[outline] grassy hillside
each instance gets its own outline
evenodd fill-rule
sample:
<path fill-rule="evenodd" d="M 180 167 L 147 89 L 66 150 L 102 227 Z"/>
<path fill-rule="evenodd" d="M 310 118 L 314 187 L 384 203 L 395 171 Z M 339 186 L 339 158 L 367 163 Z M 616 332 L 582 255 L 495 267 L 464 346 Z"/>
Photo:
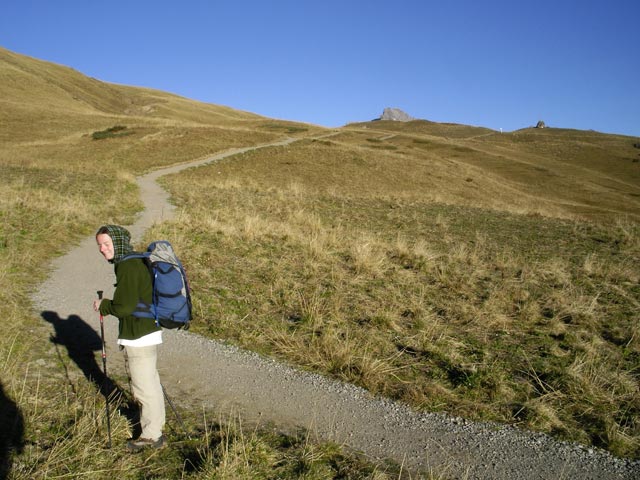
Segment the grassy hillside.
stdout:
<path fill-rule="evenodd" d="M 200 158 L 222 150 L 313 132 L 317 127 L 273 120 L 223 107 L 202 104 L 160 92 L 105 84 L 85 77 L 70 69 L 0 50 L 0 316 L 5 334 L 0 337 L 0 478 L 22 479 L 91 477 L 96 478 L 245 478 L 250 474 L 258 478 L 324 478 L 342 475 L 352 478 L 389 478 L 384 471 L 397 472 L 395 466 L 375 466 L 333 445 L 314 443 L 303 434 L 287 436 L 267 429 L 246 428 L 234 415 L 209 417 L 203 412 L 182 411 L 190 439 L 169 418 L 171 449 L 161 455 L 130 456 L 119 445 L 107 451 L 103 398 L 78 370 L 67 352 L 50 340 L 50 330 L 38 312 L 32 312 L 29 295 L 46 274 L 48 262 L 104 222 L 129 223 L 140 206 L 134 176 L 154 167 Z M 126 418 L 116 415 L 112 420 L 114 439 L 126 438 L 128 429 Z"/>
<path fill-rule="evenodd" d="M 630 137 L 575 130 L 530 128 L 509 133 L 499 133 L 486 129 L 456 125 L 449 126 L 422 121 L 399 124 L 392 122 L 374 122 L 351 125 L 335 140 L 366 149 L 387 152 L 391 157 L 404 162 L 432 192 L 428 193 L 434 200 L 526 214 L 539 214 L 543 216 L 595 221 L 609 223 L 626 218 L 636 221 L 640 218 L 640 151 L 634 147 L 635 140 Z"/>
<path fill-rule="evenodd" d="M 605 448 L 621 456 L 640 457 L 639 324 L 639 281 L 640 157 L 636 138 L 562 129 L 529 129 L 503 134 L 484 128 L 419 121 L 353 123 L 333 132 L 300 123 L 278 121 L 153 90 L 105 84 L 71 69 L 0 50 L 0 316 L 7 325 L 18 325 L 0 340 L 0 380 L 3 406 L 15 406 L 24 414 L 24 450 L 13 457 L 15 479 L 62 475 L 71 471 L 119 470 L 126 479 L 177 471 L 191 479 L 233 463 L 209 444 L 188 444 L 165 463 L 134 461 L 112 454 L 98 464 L 82 445 L 94 445 L 103 435 L 92 426 L 99 421 L 100 399 L 83 381 L 60 388 L 62 363 L 55 348 L 41 337 L 46 330 L 37 312 L 30 313 L 28 294 L 45 274 L 42 265 L 103 222 L 129 223 L 140 206 L 134 177 L 149 169 L 199 158 L 233 147 L 259 144 L 289 136 L 309 137 L 292 145 L 240 155 L 165 179 L 182 212 L 174 224 L 157 226 L 149 237 L 167 236 L 178 248 L 194 278 L 197 332 L 234 342 L 410 403 L 417 408 L 512 423 Z M 342 468 L 370 477 L 372 468 L 331 449 L 290 440 L 293 451 L 262 437 L 243 446 L 268 450 L 264 464 L 284 462 L 284 470 Z M 98 420 L 75 427 L 78 415 Z M 200 466 L 185 473 L 182 466 L 187 460 Z M 220 432 L 233 436 L 232 428 L 220 423 Z"/>
<path fill-rule="evenodd" d="M 348 129 L 333 137 L 245 154 L 196 171 L 188 171 L 165 180 L 184 212 L 178 221 L 154 232 L 150 236 L 173 235 L 192 272 L 199 321 L 195 331 L 235 342 L 342 379 L 429 411 L 444 411 L 469 418 L 508 422 L 634 457 L 639 454 L 638 322 L 640 245 L 637 225 L 627 203 L 611 206 L 626 215 L 604 216 L 600 206 L 567 202 L 559 206 L 555 189 L 535 198 L 530 183 L 510 181 L 520 189 L 501 189 L 496 170 L 476 170 L 471 182 L 459 144 L 426 159 L 421 153 L 411 156 L 398 138 L 369 142 Z M 525 189 L 536 202 L 519 199 Z M 580 219 L 602 219 L 602 223 Z"/>

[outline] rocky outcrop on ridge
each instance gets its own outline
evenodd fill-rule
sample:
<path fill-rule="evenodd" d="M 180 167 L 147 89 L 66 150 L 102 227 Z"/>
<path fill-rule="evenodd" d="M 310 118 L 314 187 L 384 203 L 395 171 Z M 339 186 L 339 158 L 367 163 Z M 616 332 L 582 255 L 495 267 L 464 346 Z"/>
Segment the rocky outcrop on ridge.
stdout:
<path fill-rule="evenodd" d="M 416 119 L 398 108 L 392 108 L 388 107 L 384 109 L 382 116 L 378 120 L 387 120 L 405 122 L 411 121 Z"/>

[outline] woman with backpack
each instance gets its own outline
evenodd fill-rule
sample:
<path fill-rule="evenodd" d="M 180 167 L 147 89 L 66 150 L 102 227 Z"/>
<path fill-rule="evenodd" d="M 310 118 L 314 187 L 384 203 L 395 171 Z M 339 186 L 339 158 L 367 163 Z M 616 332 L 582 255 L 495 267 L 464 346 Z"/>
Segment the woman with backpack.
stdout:
<path fill-rule="evenodd" d="M 153 318 L 142 318 L 133 314 L 142 304 L 152 305 L 152 284 L 149 270 L 143 259 L 138 257 L 126 258 L 134 252 L 130 242 L 130 233 L 125 228 L 115 225 L 106 225 L 97 230 L 96 241 L 100 252 L 106 260 L 114 265 L 116 284 L 113 299 L 94 300 L 93 309 L 103 315 L 112 315 L 118 318 L 119 324 L 118 344 L 124 352 L 129 368 L 133 396 L 140 405 L 140 424 L 141 432 L 139 436 L 127 442 L 127 450 L 134 452 L 147 448 L 162 448 L 165 444 L 163 430 L 165 422 L 165 409 L 163 391 L 157 367 L 157 348 L 162 342 L 162 331 Z"/>

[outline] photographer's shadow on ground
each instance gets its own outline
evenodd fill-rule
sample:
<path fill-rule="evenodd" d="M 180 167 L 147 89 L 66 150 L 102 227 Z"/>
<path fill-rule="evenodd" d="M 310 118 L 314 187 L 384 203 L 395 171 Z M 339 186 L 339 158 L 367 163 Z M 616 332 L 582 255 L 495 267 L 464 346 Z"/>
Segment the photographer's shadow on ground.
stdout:
<path fill-rule="evenodd" d="M 0 479 L 7 478 L 11 470 L 13 453 L 22 453 L 24 446 L 24 422 L 22 413 L 15 402 L 5 395 L 4 388 L 0 382 Z"/>
<path fill-rule="evenodd" d="M 67 379 L 73 390 L 74 386 L 68 365 L 58 347 L 62 346 L 67 349 L 68 356 L 82 372 L 86 379 L 93 383 L 102 395 L 109 399 L 110 404 L 118 406 L 118 412 L 128 418 L 132 425 L 137 426 L 139 419 L 139 409 L 137 404 L 132 400 L 127 401 L 127 397 L 122 389 L 104 373 L 97 361 L 95 352 L 102 352 L 102 340 L 95 330 L 78 315 L 71 315 L 66 319 L 62 319 L 56 312 L 44 310 L 41 314 L 42 318 L 54 327 L 55 334 L 50 337 L 50 341 L 57 347 L 59 359 L 64 368 Z"/>

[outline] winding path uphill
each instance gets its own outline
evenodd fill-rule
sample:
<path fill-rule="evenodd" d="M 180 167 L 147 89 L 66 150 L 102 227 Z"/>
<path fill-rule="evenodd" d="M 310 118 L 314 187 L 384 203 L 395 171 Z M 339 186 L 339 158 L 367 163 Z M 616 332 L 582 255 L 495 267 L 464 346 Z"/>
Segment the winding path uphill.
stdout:
<path fill-rule="evenodd" d="M 359 388 L 295 369 L 261 356 L 186 332 L 165 330 L 159 356 L 160 375 L 173 400 L 186 399 L 185 407 L 238 413 L 247 420 L 274 424 L 284 429 L 305 428 L 321 439 L 333 441 L 364 453 L 371 459 L 393 459 L 412 472 L 432 470 L 449 478 L 478 479 L 591 479 L 595 480 L 640 478 L 640 463 L 613 458 L 605 452 L 555 440 L 547 436 L 496 424 L 476 423 L 440 414 L 418 413 L 401 404 L 374 396 Z M 53 263 L 51 276 L 41 287 L 33 301 L 38 312 L 45 319 L 56 319 L 58 325 L 72 321 L 95 338 L 100 329 L 98 317 L 90 307 L 97 290 L 104 290 L 107 297 L 113 292 L 113 267 L 102 259 L 91 236 Z M 155 181 L 163 175 L 206 164 L 250 150 L 290 144 L 296 140 L 288 139 L 276 143 L 230 150 L 200 161 L 157 170 L 138 179 L 145 210 L 129 228 L 136 241 L 153 223 L 171 218 L 174 213 L 167 194 Z M 107 316 L 105 326 L 109 372 L 124 370 L 124 365 L 116 344 L 117 322 Z M 168 422 L 173 420 L 168 410 Z"/>

